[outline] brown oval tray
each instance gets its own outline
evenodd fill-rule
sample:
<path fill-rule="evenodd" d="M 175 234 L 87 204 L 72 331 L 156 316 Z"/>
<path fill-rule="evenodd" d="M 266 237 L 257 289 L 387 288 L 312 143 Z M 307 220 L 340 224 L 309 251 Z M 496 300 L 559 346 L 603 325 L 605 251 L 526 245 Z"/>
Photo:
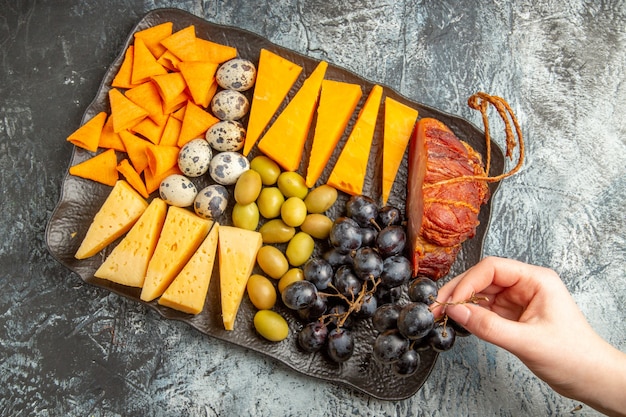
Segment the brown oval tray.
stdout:
<path fill-rule="evenodd" d="M 267 342 L 256 334 L 251 320 L 256 310 L 246 297 L 241 305 L 234 331 L 225 331 L 221 322 L 219 292 L 219 275 L 215 269 L 204 311 L 194 317 L 159 305 L 155 302 L 145 303 L 139 299 L 140 290 L 96 278 L 92 275 L 117 242 L 94 257 L 84 260 L 76 260 L 73 256 L 95 214 L 110 191 L 110 187 L 66 174 L 62 187 L 60 199 L 47 225 L 46 242 L 50 252 L 58 261 L 77 274 L 86 282 L 149 306 L 166 318 L 185 322 L 202 333 L 266 355 L 303 374 L 349 386 L 379 399 L 396 400 L 409 397 L 419 390 L 429 376 L 437 359 L 437 354 L 429 350 L 421 353 L 421 366 L 412 377 L 400 377 L 394 374 L 389 366 L 380 365 L 372 358 L 371 347 L 376 334 L 368 320 L 360 322 L 355 329 L 357 336 L 354 357 L 342 364 L 334 364 L 322 354 L 306 354 L 297 347 L 296 339 L 297 331 L 302 325 L 293 313 L 278 303 L 275 309 L 288 319 L 291 336 L 279 343 Z M 186 12 L 175 9 L 158 9 L 147 14 L 138 23 L 129 35 L 122 51 L 106 73 L 95 98 L 85 111 L 83 123 L 101 111 L 109 111 L 108 92 L 112 80 L 122 62 L 123 52 L 132 41 L 134 32 L 168 21 L 173 22 L 175 31 L 194 24 L 198 37 L 237 47 L 240 56 L 257 63 L 260 49 L 266 48 L 302 66 L 304 75 L 310 74 L 319 61 L 276 45 L 258 35 L 236 28 L 213 24 Z M 435 117 L 449 126 L 458 136 L 484 155 L 486 150 L 484 133 L 467 121 L 408 99 L 384 86 L 384 94 L 419 110 L 419 117 Z M 488 226 L 491 206 L 489 201 L 480 212 L 480 225 L 474 238 L 465 242 L 451 272 L 464 270 L 478 262 L 482 255 L 482 242 Z M 378 122 L 373 145 L 376 157 L 370 159 L 364 193 L 373 197 L 379 196 L 381 188 L 380 173 L 377 167 L 381 166 L 382 128 Z M 360 84 L 365 98 L 375 84 L 351 72 L 330 64 L 325 78 Z M 407 160 L 405 155 L 388 203 L 403 209 L 406 192 Z M 501 174 L 504 167 L 504 157 L 499 147 L 492 142 L 491 175 Z M 87 159 L 91 154 L 75 147 L 71 158 L 70 166 Z M 341 195 L 340 202 L 330 216 L 337 216 L 346 197 Z M 209 183 L 210 179 L 194 179 L 199 188 Z M 294 93 L 304 78 L 302 74 L 290 94 Z M 491 192 L 495 194 L 498 184 L 490 184 Z M 324 181 L 330 172 L 325 172 L 319 181 Z M 309 138 L 305 152 L 311 147 Z M 256 156 L 256 148 L 249 157 Z"/>

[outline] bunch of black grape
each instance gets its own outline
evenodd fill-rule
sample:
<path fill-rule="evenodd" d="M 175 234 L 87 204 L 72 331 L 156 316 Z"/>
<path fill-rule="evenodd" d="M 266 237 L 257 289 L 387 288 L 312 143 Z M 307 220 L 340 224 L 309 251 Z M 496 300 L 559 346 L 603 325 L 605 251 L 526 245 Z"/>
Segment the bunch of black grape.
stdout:
<path fill-rule="evenodd" d="M 373 200 L 365 196 L 353 196 L 346 202 L 346 215 L 335 220 L 329 236 L 330 249 L 321 256 L 311 258 L 303 267 L 304 280 L 292 283 L 283 290 L 282 299 L 287 307 L 296 311 L 305 324 L 298 336 L 298 342 L 303 351 L 314 352 L 324 349 L 330 359 L 338 364 L 347 360 L 353 355 L 355 339 L 352 330 L 356 321 L 372 318 L 379 305 L 397 301 L 400 297 L 401 288 L 411 279 L 411 263 L 404 255 L 406 235 L 400 210 L 390 205 L 380 209 Z"/>
<path fill-rule="evenodd" d="M 464 328 L 445 316 L 437 320 L 432 313 L 431 308 L 436 301 L 438 290 L 437 284 L 429 278 L 419 277 L 410 281 L 408 288 L 408 296 L 409 302 L 403 304 L 395 303 L 384 304 L 377 309 L 372 318 L 372 325 L 379 333 L 375 340 L 373 348 L 373 355 L 379 362 L 393 366 L 394 372 L 399 375 L 409 376 L 416 372 L 420 364 L 419 352 L 428 349 L 441 352 L 451 349 L 454 345 L 456 336 L 465 336 L 469 334 Z"/>

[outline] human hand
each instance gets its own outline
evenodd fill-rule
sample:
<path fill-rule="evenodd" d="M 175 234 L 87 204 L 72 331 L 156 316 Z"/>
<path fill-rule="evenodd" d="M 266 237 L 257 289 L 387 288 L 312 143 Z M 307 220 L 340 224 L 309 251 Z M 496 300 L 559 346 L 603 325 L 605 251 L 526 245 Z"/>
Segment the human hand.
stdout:
<path fill-rule="evenodd" d="M 552 270 L 507 259 L 488 257 L 447 283 L 439 289 L 438 300 L 441 304 L 432 310 L 436 317 L 444 313 L 478 337 L 503 348 L 514 354 L 533 372 L 560 394 L 580 400 L 603 412 L 616 415 L 626 412 L 626 355 L 605 342 L 590 326 L 567 289 L 557 274 Z M 479 300 L 475 303 L 463 302 L 472 298 Z"/>

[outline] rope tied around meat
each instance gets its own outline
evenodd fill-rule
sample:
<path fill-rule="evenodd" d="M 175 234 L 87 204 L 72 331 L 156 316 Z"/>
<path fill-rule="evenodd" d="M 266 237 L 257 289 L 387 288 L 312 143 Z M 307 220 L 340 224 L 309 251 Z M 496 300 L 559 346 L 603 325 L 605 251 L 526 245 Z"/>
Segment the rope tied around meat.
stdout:
<path fill-rule="evenodd" d="M 520 170 L 524 162 L 525 152 L 525 146 L 522 132 L 516 116 L 506 100 L 497 96 L 493 96 L 483 92 L 477 92 L 468 99 L 468 106 L 473 109 L 481 112 L 482 119 L 485 131 L 486 151 L 485 174 L 475 175 L 464 175 L 428 184 L 424 184 L 424 188 L 428 188 L 446 184 L 464 181 L 473 181 L 478 180 L 488 182 L 497 182 L 515 174 Z M 490 127 L 488 113 L 489 104 L 491 104 L 497 111 L 504 124 L 506 149 L 504 154 L 512 161 L 514 149 L 519 146 L 518 157 L 517 163 L 510 171 L 494 176 L 489 176 L 491 161 L 491 140 Z"/>

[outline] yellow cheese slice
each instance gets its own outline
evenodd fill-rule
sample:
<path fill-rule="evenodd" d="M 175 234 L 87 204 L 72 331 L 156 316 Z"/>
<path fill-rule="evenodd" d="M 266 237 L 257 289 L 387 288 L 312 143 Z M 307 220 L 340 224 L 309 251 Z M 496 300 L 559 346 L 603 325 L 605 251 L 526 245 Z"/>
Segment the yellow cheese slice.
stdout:
<path fill-rule="evenodd" d="M 220 288 L 223 322 L 226 330 L 233 330 L 236 316 L 242 299 L 244 295 L 248 279 L 256 262 L 256 255 L 262 244 L 262 237 L 259 232 L 228 226 L 221 226 L 219 231 L 218 258 L 219 256 Z"/>
<path fill-rule="evenodd" d="M 219 223 L 214 223 L 209 233 L 203 242 L 188 262 L 158 300 L 158 304 L 191 314 L 198 314 L 203 310 L 213 270 L 218 242 L 218 235 Z"/>
<path fill-rule="evenodd" d="M 154 253 L 149 263 L 144 283 L 140 297 L 142 301 L 152 301 L 161 295 L 181 270 L 205 238 L 208 233 L 212 223 L 211 221 L 201 218 L 194 213 L 186 209 L 173 206 L 170 206 Z"/>
<path fill-rule="evenodd" d="M 94 274 L 97 277 L 131 287 L 142 287 L 148 264 L 154 252 L 165 218 L 167 210 L 167 204 L 159 198 L 155 198 L 123 239 L 113 250 Z"/>
<path fill-rule="evenodd" d="M 302 71 L 302 67 L 284 58 L 265 49 L 261 48 L 254 91 L 250 110 L 246 136 L 242 153 L 247 156 L 267 126 Z"/>
<path fill-rule="evenodd" d="M 148 205 L 145 199 L 140 195 L 124 180 L 118 180 L 113 188 L 111 192 L 95 216 L 82 242 L 75 255 L 76 259 L 85 259 L 93 256 L 128 231 L 144 212 Z"/>
<path fill-rule="evenodd" d="M 307 187 L 312 188 L 321 175 L 343 134 L 358 103 L 362 96 L 362 91 L 360 85 L 325 79 L 322 83 L 314 136 L 307 169 L 306 182 Z"/>
<path fill-rule="evenodd" d="M 332 186 L 337 189 L 352 195 L 358 195 L 362 194 L 364 180 L 366 175 L 371 146 L 376 124 L 383 90 L 381 86 L 375 85 L 372 89 L 363 107 L 340 155 L 328 179 L 327 184 Z"/>
<path fill-rule="evenodd" d="M 385 97 L 385 104 L 383 147 L 382 188 L 382 205 L 386 204 L 392 188 L 397 173 L 412 134 L 418 115 L 418 111 L 389 97 Z"/>
<path fill-rule="evenodd" d="M 304 82 L 299 90 L 262 138 L 258 146 L 261 151 L 281 166 L 287 171 L 296 171 L 300 164 L 302 153 L 317 104 L 322 81 L 328 65 L 325 61 L 321 61 L 316 68 Z"/>

